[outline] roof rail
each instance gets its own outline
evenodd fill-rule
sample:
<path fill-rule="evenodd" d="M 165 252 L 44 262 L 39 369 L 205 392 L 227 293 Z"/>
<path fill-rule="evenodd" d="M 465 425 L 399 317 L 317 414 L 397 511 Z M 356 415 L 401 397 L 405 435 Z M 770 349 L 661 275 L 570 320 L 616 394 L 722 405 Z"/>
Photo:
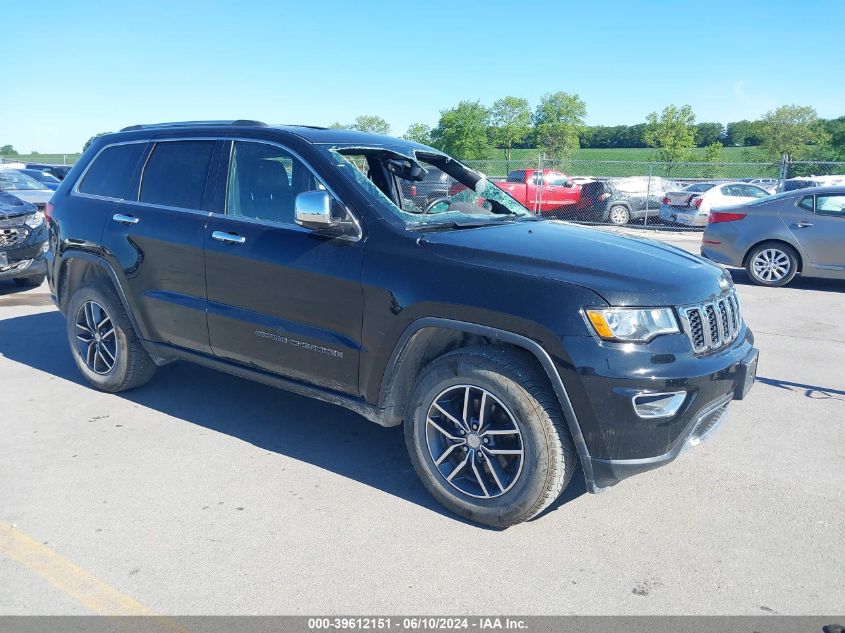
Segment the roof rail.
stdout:
<path fill-rule="evenodd" d="M 171 122 L 152 124 L 137 124 L 122 128 L 121 132 L 142 130 L 200 126 L 219 125 L 224 125 L 248 127 L 266 127 L 265 123 L 253 120 L 240 119 L 237 120 L 191 121 Z"/>

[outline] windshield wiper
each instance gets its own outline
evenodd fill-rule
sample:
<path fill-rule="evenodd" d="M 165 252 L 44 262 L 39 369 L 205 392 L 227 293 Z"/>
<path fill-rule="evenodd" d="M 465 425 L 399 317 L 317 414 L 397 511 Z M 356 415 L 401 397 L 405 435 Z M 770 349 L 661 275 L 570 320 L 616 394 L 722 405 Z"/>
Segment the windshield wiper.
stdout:
<path fill-rule="evenodd" d="M 455 219 L 441 222 L 417 223 L 407 225 L 406 230 L 413 230 L 420 231 L 431 230 L 454 229 L 472 228 L 509 224 L 519 221 L 519 217 L 510 215 L 491 220 Z"/>

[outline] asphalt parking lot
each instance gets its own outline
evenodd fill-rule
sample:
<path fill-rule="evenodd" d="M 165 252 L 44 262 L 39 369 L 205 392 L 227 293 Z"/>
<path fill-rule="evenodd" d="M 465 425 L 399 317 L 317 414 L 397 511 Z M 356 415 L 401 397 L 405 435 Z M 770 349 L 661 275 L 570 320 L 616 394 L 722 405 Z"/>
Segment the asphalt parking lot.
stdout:
<path fill-rule="evenodd" d="M 668 467 L 633 478 L 599 495 L 587 495 L 577 481 L 551 510 L 534 521 L 503 531 L 483 529 L 450 516 L 431 500 L 411 469 L 400 429 L 382 429 L 345 410 L 184 363 L 163 368 L 148 386 L 113 396 L 92 390 L 76 370 L 67 347 L 63 318 L 51 305 L 46 286 L 24 292 L 0 282 L 0 614 L 160 613 L 165 614 L 768 614 L 840 613 L 845 602 L 842 573 L 845 568 L 845 327 L 845 283 L 802 280 L 785 289 L 757 288 L 735 273 L 746 321 L 754 330 L 761 353 L 758 383 L 747 400 L 734 403 L 728 423 L 712 438 Z M 671 238 L 694 251 L 695 239 Z"/>

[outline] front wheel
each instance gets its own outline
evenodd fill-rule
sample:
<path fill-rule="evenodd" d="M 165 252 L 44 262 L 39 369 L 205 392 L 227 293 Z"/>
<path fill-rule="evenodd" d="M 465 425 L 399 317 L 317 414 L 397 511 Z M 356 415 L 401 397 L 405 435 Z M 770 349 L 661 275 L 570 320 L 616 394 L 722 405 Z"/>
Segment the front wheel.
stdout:
<path fill-rule="evenodd" d="M 797 273 L 798 261 L 795 251 L 788 245 L 775 242 L 768 242 L 759 245 L 750 252 L 746 260 L 746 271 L 753 282 L 761 286 L 778 287 L 788 284 Z"/>
<path fill-rule="evenodd" d="M 609 219 L 612 224 L 620 226 L 628 224 L 630 217 L 630 213 L 626 207 L 619 205 L 614 205 L 609 211 Z"/>
<path fill-rule="evenodd" d="M 555 396 L 545 376 L 526 353 L 496 347 L 462 348 L 441 357 L 424 369 L 414 390 L 405 421 L 405 437 L 412 463 L 423 484 L 440 503 L 453 512 L 476 522 L 502 528 L 530 519 L 548 507 L 567 486 L 577 465 L 576 453 Z"/>

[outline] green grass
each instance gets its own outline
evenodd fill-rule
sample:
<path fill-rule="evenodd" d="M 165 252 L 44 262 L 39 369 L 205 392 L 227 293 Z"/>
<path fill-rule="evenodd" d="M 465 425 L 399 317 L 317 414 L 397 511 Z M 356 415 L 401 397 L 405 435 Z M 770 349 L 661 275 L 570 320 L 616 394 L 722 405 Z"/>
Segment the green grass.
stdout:
<path fill-rule="evenodd" d="M 638 161 L 647 162 L 656 160 L 657 152 L 654 148 L 626 148 L 606 149 L 584 148 L 573 151 L 572 160 L 630 161 Z M 724 147 L 722 155 L 722 162 L 754 162 L 762 160 L 762 153 L 758 147 Z M 512 160 L 536 159 L 539 149 L 514 149 L 512 155 Z M 693 152 L 694 160 L 705 160 L 705 148 L 695 148 Z M 489 157 L 493 160 L 504 160 L 504 150 L 498 149 Z"/>
<path fill-rule="evenodd" d="M 40 154 L 34 155 L 2 156 L 4 162 L 21 162 L 25 163 L 32 162 L 52 164 L 73 164 L 78 160 L 81 155 L 80 153 L 73 153 L 71 154 Z"/>

